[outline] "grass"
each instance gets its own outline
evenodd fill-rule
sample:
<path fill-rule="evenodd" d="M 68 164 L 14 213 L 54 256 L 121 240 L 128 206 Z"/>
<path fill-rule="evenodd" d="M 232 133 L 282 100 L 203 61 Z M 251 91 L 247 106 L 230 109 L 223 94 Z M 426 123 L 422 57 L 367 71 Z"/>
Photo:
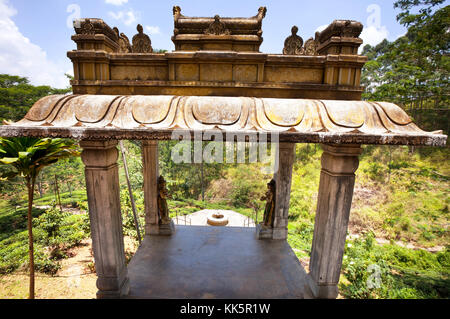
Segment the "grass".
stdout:
<path fill-rule="evenodd" d="M 340 292 L 347 298 L 365 298 L 401 299 L 450 298 L 450 251 L 446 249 L 437 253 L 431 253 L 422 249 L 414 250 L 391 244 L 383 245 L 375 245 L 373 234 L 369 233 L 359 239 L 347 242 L 344 258 L 342 272 L 343 280 L 340 281 Z M 370 280 L 376 285 L 369 285 Z"/>
<path fill-rule="evenodd" d="M 77 280 L 70 277 L 55 277 L 47 274 L 37 273 L 35 280 L 35 286 L 36 299 L 91 299 L 96 298 L 96 290 L 97 292 L 96 282 L 97 276 L 94 274 L 83 275 L 82 280 Z M 28 283 L 29 279 L 29 275 L 24 273 L 16 272 L 14 273 L 0 276 L 0 299 L 28 299 L 28 285 L 23 283 Z"/>

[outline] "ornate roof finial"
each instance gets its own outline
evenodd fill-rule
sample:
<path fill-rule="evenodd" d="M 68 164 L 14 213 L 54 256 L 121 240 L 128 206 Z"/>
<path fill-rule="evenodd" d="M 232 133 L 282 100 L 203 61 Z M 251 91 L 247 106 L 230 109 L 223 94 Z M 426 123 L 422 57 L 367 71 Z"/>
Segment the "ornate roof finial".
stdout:
<path fill-rule="evenodd" d="M 119 33 L 119 29 L 116 27 L 114 27 L 113 30 L 116 34 L 118 38 L 119 50 L 120 53 L 130 53 L 132 52 L 132 48 L 129 41 L 128 37 L 123 33 Z"/>
<path fill-rule="evenodd" d="M 284 43 L 283 54 L 288 55 L 299 55 L 303 54 L 304 50 L 302 46 L 303 46 L 303 40 L 301 37 L 297 35 L 298 29 L 298 27 L 294 25 L 291 30 L 291 36 L 287 37 Z"/>
<path fill-rule="evenodd" d="M 214 21 L 210 24 L 208 28 L 204 33 L 210 35 L 228 35 L 232 33 L 227 29 L 226 28 L 225 24 L 220 20 L 220 16 L 219 15 L 215 15 L 214 17 Z"/>
<path fill-rule="evenodd" d="M 181 14 L 181 8 L 178 6 L 173 6 L 173 16 L 175 17 Z"/>
<path fill-rule="evenodd" d="M 257 17 L 262 20 L 266 15 L 267 9 L 266 7 L 262 6 L 258 9 L 258 12 Z"/>
<path fill-rule="evenodd" d="M 143 34 L 143 29 L 142 25 L 138 24 L 137 27 L 138 34 L 135 35 L 132 39 L 132 49 L 133 53 L 149 53 L 153 52 L 153 50 L 151 46 L 151 41 L 149 36 L 144 33 Z"/>
<path fill-rule="evenodd" d="M 313 56 L 318 55 L 317 50 L 317 41 L 315 40 L 311 37 L 305 42 L 304 49 L 304 54 L 306 55 Z"/>

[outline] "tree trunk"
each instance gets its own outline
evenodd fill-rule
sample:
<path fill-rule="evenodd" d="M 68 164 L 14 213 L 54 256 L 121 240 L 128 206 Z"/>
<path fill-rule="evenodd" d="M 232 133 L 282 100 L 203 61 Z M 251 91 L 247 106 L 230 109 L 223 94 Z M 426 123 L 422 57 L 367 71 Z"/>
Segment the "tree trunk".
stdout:
<path fill-rule="evenodd" d="M 40 198 L 42 198 L 43 194 L 42 186 L 42 182 L 40 178 L 39 179 L 39 180 L 37 184 Z"/>
<path fill-rule="evenodd" d="M 62 207 L 61 203 L 59 190 L 57 177 L 55 173 L 55 189 L 57 196 L 58 203 L 60 207 L 60 211 L 62 212 Z"/>
<path fill-rule="evenodd" d="M 201 165 L 201 187 L 202 199 L 203 203 L 205 201 L 204 194 L 204 174 L 203 159 L 202 157 L 202 161 L 200 165 Z"/>
<path fill-rule="evenodd" d="M 123 143 L 120 139 L 119 144 L 119 145 L 122 155 L 126 179 L 130 198 L 135 226 L 137 232 L 137 236 L 139 244 L 141 243 L 141 240 L 140 227 L 136 210 L 135 202 L 129 177 L 127 161 L 126 158 Z"/>
<path fill-rule="evenodd" d="M 34 266 L 34 249 L 33 244 L 32 221 L 32 207 L 34 195 L 34 189 L 35 181 L 33 178 L 30 182 L 29 178 L 27 181 L 28 197 L 28 210 L 27 223 L 29 242 L 29 267 L 30 271 L 29 292 L 29 299 L 35 299 L 35 289 Z"/>

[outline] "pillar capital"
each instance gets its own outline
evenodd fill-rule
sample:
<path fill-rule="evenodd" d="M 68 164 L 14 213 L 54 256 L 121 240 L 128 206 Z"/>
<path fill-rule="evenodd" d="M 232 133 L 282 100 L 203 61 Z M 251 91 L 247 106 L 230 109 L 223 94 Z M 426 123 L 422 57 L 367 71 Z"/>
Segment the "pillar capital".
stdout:
<path fill-rule="evenodd" d="M 358 156 L 362 153 L 362 149 L 360 145 L 356 145 L 352 144 L 348 145 L 324 144 L 321 144 L 323 150 L 322 159 L 321 157 L 322 172 L 326 173 L 333 176 L 353 176 L 358 167 L 359 163 Z"/>
<path fill-rule="evenodd" d="M 83 150 L 81 156 L 82 161 L 85 165 L 86 169 L 105 168 L 116 165 L 119 154 L 117 148 L 118 140 L 100 140 L 96 141 L 92 140 L 84 140 L 79 143 Z"/>

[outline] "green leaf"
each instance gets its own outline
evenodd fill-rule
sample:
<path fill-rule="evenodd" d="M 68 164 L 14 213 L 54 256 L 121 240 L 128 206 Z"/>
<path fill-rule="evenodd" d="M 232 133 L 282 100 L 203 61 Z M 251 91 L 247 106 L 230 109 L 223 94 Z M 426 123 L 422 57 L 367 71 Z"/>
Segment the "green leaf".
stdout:
<path fill-rule="evenodd" d="M 20 159 L 16 157 L 15 158 L 11 158 L 5 157 L 3 158 L 1 158 L 0 161 L 1 163 L 6 164 L 11 164 L 16 162 Z"/>

